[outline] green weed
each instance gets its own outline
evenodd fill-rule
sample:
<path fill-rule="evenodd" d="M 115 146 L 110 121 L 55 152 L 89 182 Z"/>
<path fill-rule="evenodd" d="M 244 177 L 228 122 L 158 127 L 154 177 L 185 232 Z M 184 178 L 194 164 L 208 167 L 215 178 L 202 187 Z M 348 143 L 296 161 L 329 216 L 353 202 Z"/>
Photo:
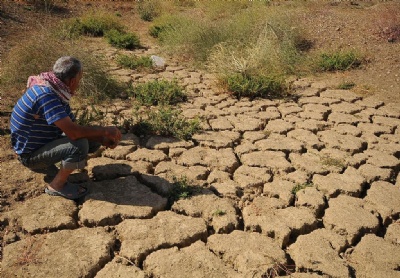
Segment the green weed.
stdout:
<path fill-rule="evenodd" d="M 244 97 L 248 97 L 252 99 L 257 97 L 266 98 L 266 97 L 275 98 L 283 97 L 285 92 L 285 87 L 284 82 L 282 79 L 274 77 L 257 75 L 235 74 L 231 74 L 233 75 L 226 76 L 221 82 L 227 89 L 231 94 L 238 98 Z"/>
<path fill-rule="evenodd" d="M 180 87 L 176 81 L 157 80 L 153 81 L 140 84 L 136 85 L 133 89 L 133 95 L 138 102 L 143 105 L 149 106 L 154 105 L 169 105 L 176 104 L 180 102 L 185 101 L 187 97 L 181 86 Z"/>
<path fill-rule="evenodd" d="M 305 183 L 301 184 L 296 184 L 292 189 L 291 193 L 295 195 L 297 192 L 301 190 L 306 188 L 307 187 L 311 187 L 314 185 L 311 183 Z"/>
<path fill-rule="evenodd" d="M 195 187 L 188 184 L 188 181 L 186 176 L 177 177 L 173 176 L 173 182 L 172 187 L 169 193 L 168 201 L 171 206 L 174 202 L 175 202 L 181 199 L 186 199 L 191 197 L 196 190 Z"/>
<path fill-rule="evenodd" d="M 317 65 L 318 70 L 323 71 L 344 71 L 353 68 L 358 68 L 361 64 L 361 60 L 355 52 L 351 51 L 346 52 L 338 51 L 333 53 L 325 53 L 321 54 L 319 59 Z"/>
<path fill-rule="evenodd" d="M 153 65 L 153 63 L 150 57 L 148 56 L 127 55 L 118 55 L 116 58 L 117 63 L 122 66 L 126 68 L 133 69 L 151 69 Z"/>
<path fill-rule="evenodd" d="M 212 214 L 214 216 L 222 216 L 226 214 L 226 211 L 220 209 L 216 209 Z"/>
<path fill-rule="evenodd" d="M 133 132 L 139 135 L 154 134 L 166 136 L 172 136 L 184 140 L 190 140 L 195 133 L 201 130 L 200 123 L 199 119 L 188 120 L 181 115 L 181 111 L 176 109 L 170 106 L 162 106 L 155 110 L 148 112 L 145 119 L 139 115 L 134 115 L 137 120 L 136 126 L 134 124 Z"/>
<path fill-rule="evenodd" d="M 105 37 L 107 38 L 109 43 L 113 46 L 122 49 L 126 49 L 131 50 L 136 49 L 141 47 L 140 41 L 138 36 L 136 34 L 132 33 L 127 33 L 123 31 L 120 31 L 116 29 L 111 29 L 105 33 Z"/>

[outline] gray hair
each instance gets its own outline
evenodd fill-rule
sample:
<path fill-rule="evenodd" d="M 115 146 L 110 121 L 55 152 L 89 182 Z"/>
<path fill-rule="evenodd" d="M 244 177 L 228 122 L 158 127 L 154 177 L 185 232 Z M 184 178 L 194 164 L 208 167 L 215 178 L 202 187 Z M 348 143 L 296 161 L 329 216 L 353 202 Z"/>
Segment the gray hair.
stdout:
<path fill-rule="evenodd" d="M 73 57 L 69 56 L 63 56 L 56 61 L 53 67 L 53 71 L 57 78 L 61 80 L 62 81 L 68 81 L 78 75 L 82 68 L 81 62 L 77 59 Z"/>

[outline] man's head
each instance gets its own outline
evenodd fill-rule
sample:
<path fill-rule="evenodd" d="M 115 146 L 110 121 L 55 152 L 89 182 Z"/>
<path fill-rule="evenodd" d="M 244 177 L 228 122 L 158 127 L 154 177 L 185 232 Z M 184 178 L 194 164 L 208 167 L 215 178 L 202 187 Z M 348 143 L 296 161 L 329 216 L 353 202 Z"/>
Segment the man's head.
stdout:
<path fill-rule="evenodd" d="M 64 82 L 70 89 L 73 94 L 79 86 L 79 83 L 82 77 L 82 66 L 81 62 L 77 59 L 73 57 L 67 56 L 63 56 L 56 61 L 53 67 L 53 71 L 57 78 Z"/>

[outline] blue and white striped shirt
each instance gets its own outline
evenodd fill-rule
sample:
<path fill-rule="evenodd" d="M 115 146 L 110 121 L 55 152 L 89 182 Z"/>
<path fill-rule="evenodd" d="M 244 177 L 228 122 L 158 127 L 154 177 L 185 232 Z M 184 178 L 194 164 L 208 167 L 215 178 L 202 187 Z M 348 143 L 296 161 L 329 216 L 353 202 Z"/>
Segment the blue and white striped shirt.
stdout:
<path fill-rule="evenodd" d="M 52 141 L 61 137 L 62 131 L 53 123 L 68 116 L 74 121 L 74 116 L 69 105 L 62 102 L 58 95 L 49 88 L 45 86 L 36 85 L 29 88 L 19 100 L 12 111 L 10 123 L 11 133 L 11 142 L 14 149 L 18 155 L 32 152 Z"/>

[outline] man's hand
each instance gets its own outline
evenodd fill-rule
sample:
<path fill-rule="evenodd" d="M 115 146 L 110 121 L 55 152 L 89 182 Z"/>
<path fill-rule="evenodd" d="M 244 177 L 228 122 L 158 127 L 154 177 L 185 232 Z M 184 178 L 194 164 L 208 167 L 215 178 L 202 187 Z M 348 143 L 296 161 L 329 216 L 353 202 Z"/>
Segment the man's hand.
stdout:
<path fill-rule="evenodd" d="M 101 144 L 107 148 L 109 148 L 113 149 L 119 144 L 105 137 L 103 137 L 103 139 L 101 143 Z"/>
<path fill-rule="evenodd" d="M 79 125 L 72 121 L 68 116 L 64 118 L 59 120 L 55 122 L 55 125 L 61 129 L 66 135 L 68 137 L 72 140 L 76 140 L 82 138 L 87 138 L 88 140 L 100 142 L 102 143 L 105 142 L 105 144 L 111 148 L 115 148 L 121 139 L 121 133 L 119 129 L 115 126 L 103 127 L 97 127 L 83 126 Z"/>
<path fill-rule="evenodd" d="M 120 131 L 117 127 L 111 126 L 113 127 L 105 127 L 106 131 L 106 135 L 103 139 L 102 144 L 103 145 L 112 149 L 116 147 L 121 139 L 122 136 Z"/>

